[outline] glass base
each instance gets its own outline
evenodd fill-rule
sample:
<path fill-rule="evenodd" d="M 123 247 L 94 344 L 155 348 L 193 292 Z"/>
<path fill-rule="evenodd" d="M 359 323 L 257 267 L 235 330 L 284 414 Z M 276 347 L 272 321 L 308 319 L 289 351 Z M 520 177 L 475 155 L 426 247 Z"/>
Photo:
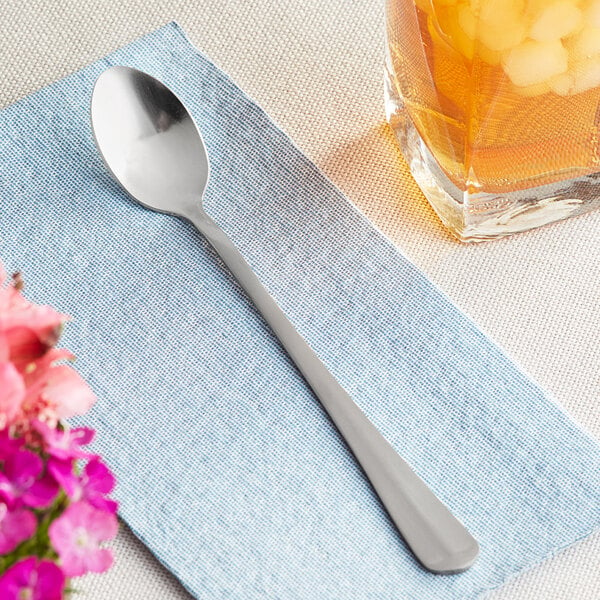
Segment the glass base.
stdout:
<path fill-rule="evenodd" d="M 461 190 L 445 174 L 421 138 L 396 91 L 391 79 L 386 71 L 386 87 L 385 91 L 387 119 L 395 133 L 412 175 L 442 221 L 458 239 L 464 242 L 475 242 L 498 238 L 538 227 L 589 211 L 600 206 L 600 172 L 551 184 L 501 194 L 495 193 L 474 193 Z"/>

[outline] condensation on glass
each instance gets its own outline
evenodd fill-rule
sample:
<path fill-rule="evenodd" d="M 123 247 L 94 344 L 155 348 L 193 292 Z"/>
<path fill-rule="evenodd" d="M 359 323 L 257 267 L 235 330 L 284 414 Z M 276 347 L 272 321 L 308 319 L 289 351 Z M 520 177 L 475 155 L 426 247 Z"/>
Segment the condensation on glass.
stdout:
<path fill-rule="evenodd" d="M 464 242 L 489 239 L 528 229 L 584 212 L 600 205 L 600 0 L 387 0 L 386 110 L 414 177 L 444 223 Z"/>

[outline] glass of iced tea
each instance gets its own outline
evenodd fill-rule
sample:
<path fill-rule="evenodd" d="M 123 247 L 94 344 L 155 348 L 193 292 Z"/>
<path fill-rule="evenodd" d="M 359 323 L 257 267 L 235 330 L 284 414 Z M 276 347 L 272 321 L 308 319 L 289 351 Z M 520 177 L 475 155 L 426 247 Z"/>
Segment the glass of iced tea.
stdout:
<path fill-rule="evenodd" d="M 398 138 L 413 175 L 443 222 L 463 241 L 491 239 L 549 223 L 600 206 L 600 0 L 387 0 L 387 47 L 386 108 L 389 121 Z"/>

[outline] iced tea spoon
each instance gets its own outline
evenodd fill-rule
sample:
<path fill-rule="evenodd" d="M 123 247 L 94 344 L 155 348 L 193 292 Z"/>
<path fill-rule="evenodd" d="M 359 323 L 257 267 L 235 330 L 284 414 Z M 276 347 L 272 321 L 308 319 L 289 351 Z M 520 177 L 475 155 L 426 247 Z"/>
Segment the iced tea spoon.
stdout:
<path fill-rule="evenodd" d="M 142 72 L 125 66 L 114 66 L 102 73 L 95 84 L 91 104 L 92 126 L 97 145 L 111 174 L 133 198 L 149 209 L 178 216 L 190 221 L 205 237 L 227 266 L 273 331 L 327 412 L 363 469 L 400 533 L 419 561 L 426 569 L 438 573 L 458 573 L 470 567 L 478 554 L 478 544 L 468 531 L 394 450 L 340 385 L 289 321 L 227 236 L 202 208 L 202 198 L 209 176 L 209 160 L 200 132 L 184 105 L 164 84 Z"/>

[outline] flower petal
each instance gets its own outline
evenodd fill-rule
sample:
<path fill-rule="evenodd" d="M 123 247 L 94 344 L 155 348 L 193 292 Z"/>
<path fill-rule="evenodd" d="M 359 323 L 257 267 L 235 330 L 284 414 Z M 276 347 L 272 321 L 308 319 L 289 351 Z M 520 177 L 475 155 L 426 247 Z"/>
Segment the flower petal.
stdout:
<path fill-rule="evenodd" d="M 62 600 L 66 581 L 64 574 L 56 564 L 47 560 L 38 561 L 37 557 L 28 557 L 17 562 L 4 572 L 0 578 L 0 599 L 5 600 L 21 600 L 26 597 L 35 600 Z"/>
<path fill-rule="evenodd" d="M 0 554 L 6 554 L 12 551 L 23 541 L 31 537 L 35 531 L 37 526 L 37 521 L 34 515 L 29 511 L 25 509 L 17 509 L 12 511 L 6 510 L 0 522 Z"/>
<path fill-rule="evenodd" d="M 66 365 L 58 365 L 48 370 L 47 377 L 47 384 L 43 391 L 43 395 L 44 399 L 55 405 L 58 419 L 64 419 L 83 414 L 89 410 L 96 400 L 95 396 L 87 384 L 76 371 Z"/>
<path fill-rule="evenodd" d="M 0 298 L 0 331 L 5 332 L 16 327 L 26 327 L 34 331 L 43 343 L 53 346 L 57 339 L 57 330 L 69 317 L 58 312 L 49 306 L 31 303 L 13 286 L 8 286 L 2 290 Z"/>
<path fill-rule="evenodd" d="M 5 571 L 0 578 L 0 597 L 4 600 L 19 600 L 23 597 L 22 590 L 30 588 L 31 584 L 32 576 L 34 574 L 37 560 L 35 557 L 29 557 L 18 562 Z"/>
<path fill-rule="evenodd" d="M 75 497 L 77 493 L 81 491 L 81 487 L 78 476 L 75 474 L 73 466 L 73 460 L 69 459 L 60 459 L 55 457 L 51 457 L 48 463 L 48 471 L 54 479 L 65 491 L 67 495 L 71 498 Z"/>
<path fill-rule="evenodd" d="M 4 331 L 3 333 L 5 340 L 8 345 L 10 360 L 21 370 L 25 369 L 27 364 L 38 359 L 45 354 L 52 344 L 42 340 L 37 333 L 28 327 L 22 326 L 18 326 Z M 59 338 L 56 334 L 55 339 Z"/>
<path fill-rule="evenodd" d="M 15 438 L 11 437 L 8 427 L 0 431 L 0 460 L 5 460 L 8 456 L 13 454 L 19 450 L 24 444 L 25 440 L 22 438 Z"/>
<path fill-rule="evenodd" d="M 13 364 L 9 362 L 0 363 L 0 427 L 4 427 L 12 423 L 18 414 L 25 398 L 26 389 L 23 379 Z"/>
<path fill-rule="evenodd" d="M 29 511 L 25 509 L 19 509 L 12 511 L 7 511 L 0 522 L 0 554 L 6 554 L 12 551 L 23 541 L 31 537 L 35 531 L 37 526 L 37 521 L 34 515 Z"/>
<path fill-rule="evenodd" d="M 5 460 L 4 471 L 6 475 L 15 485 L 20 486 L 25 485 L 26 482 L 32 478 L 37 478 L 42 471 L 43 467 L 43 460 L 36 454 L 28 450 L 20 450 Z"/>
<path fill-rule="evenodd" d="M 37 579 L 34 594 L 32 600 L 61 600 L 63 597 L 63 592 L 66 582 L 65 575 L 61 569 L 53 562 L 47 560 L 43 560 L 38 563 L 37 570 Z"/>
<path fill-rule="evenodd" d="M 87 427 L 80 427 L 71 430 L 71 436 L 74 441 L 80 446 L 86 445 L 90 444 L 93 440 L 95 436 L 95 430 Z"/>
<path fill-rule="evenodd" d="M 97 496 L 93 497 L 88 497 L 87 500 L 93 507 L 105 512 L 113 514 L 117 513 L 119 505 L 117 501 L 101 496 Z"/>
<path fill-rule="evenodd" d="M 95 432 L 93 429 L 82 427 L 74 429 L 64 429 L 49 427 L 48 424 L 38 420 L 34 420 L 31 427 L 42 436 L 45 451 L 52 456 L 62 460 L 74 458 L 91 458 L 96 456 L 92 453 L 82 450 L 80 446 L 90 443 L 93 439 Z"/>
<path fill-rule="evenodd" d="M 0 333 L 0 363 L 4 362 L 8 362 L 10 354 L 8 341 L 5 336 L 1 331 Z"/>
<path fill-rule="evenodd" d="M 98 541 L 110 541 L 117 535 L 118 529 L 118 522 L 116 517 L 114 514 L 103 511 L 94 508 L 94 517 L 88 525 L 88 530 L 93 537 Z"/>
<path fill-rule="evenodd" d="M 115 479 L 113 474 L 103 462 L 98 457 L 89 461 L 84 470 L 84 474 L 86 478 L 84 485 L 87 495 L 97 495 L 108 494 L 114 489 L 115 483 Z"/>
<path fill-rule="evenodd" d="M 88 572 L 98 573 L 102 573 L 108 570 L 113 565 L 113 555 L 110 549 L 101 548 L 90 554 L 86 564 Z"/>
<path fill-rule="evenodd" d="M 36 480 L 22 496 L 22 500 L 25 505 L 36 508 L 45 508 L 51 505 L 59 491 L 59 487 L 56 481 L 50 474 L 47 474 L 39 480 Z"/>

